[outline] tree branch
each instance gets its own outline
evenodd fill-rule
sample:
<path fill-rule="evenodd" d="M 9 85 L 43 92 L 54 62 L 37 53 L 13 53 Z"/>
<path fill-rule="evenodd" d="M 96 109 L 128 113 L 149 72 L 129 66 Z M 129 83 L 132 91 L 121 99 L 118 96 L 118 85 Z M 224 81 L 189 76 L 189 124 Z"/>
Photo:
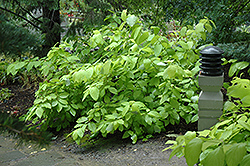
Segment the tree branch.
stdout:
<path fill-rule="evenodd" d="M 20 3 L 21 2 L 19 2 L 15 0 L 14 0 L 20 8 L 30 15 L 34 20 L 40 22 L 38 23 L 42 23 L 42 21 L 41 21 L 35 17 L 28 11 L 21 6 Z M 38 18 L 40 18 L 39 16 Z"/>
<path fill-rule="evenodd" d="M 5 8 L 0 7 L 0 9 L 6 11 L 19 17 L 23 19 L 29 23 L 36 28 L 40 30 L 44 30 L 43 29 L 31 22 L 31 21 L 20 15 Z"/>

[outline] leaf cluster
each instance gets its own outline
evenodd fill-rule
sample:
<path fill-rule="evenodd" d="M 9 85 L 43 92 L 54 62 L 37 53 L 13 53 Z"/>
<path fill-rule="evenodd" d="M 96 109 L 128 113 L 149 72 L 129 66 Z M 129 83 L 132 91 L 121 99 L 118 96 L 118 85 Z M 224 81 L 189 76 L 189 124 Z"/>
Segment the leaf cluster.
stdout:
<path fill-rule="evenodd" d="M 196 48 L 200 40 L 205 39 L 207 31 L 211 31 L 211 27 L 209 19 L 203 19 L 194 27 L 190 26 L 176 32 L 177 37 L 172 40 L 158 34 L 160 29 L 154 26 L 149 29 L 145 29 L 141 21 L 139 21 L 137 16 L 128 14 L 125 9 L 119 18 L 115 13 L 111 18 L 112 22 L 98 30 L 94 30 L 92 36 L 71 54 L 64 49 L 72 46 L 65 44 L 53 48 L 48 54 L 47 58 L 42 60 L 42 65 L 40 69 L 43 76 L 46 76 L 47 80 L 40 84 L 39 90 L 36 93 L 36 99 L 26 116 L 26 120 L 33 120 L 34 123 L 42 119 L 41 130 L 45 130 L 49 127 L 55 128 L 59 131 L 63 128 L 69 127 L 72 122 L 76 122 L 74 131 L 70 134 L 77 143 L 80 143 L 86 131 L 90 131 L 93 136 L 100 134 L 105 137 L 108 134 L 112 134 L 118 131 L 124 133 L 123 138 L 130 137 L 134 143 L 139 139 L 151 134 L 163 132 L 169 123 L 175 124 L 180 122 L 180 117 L 184 118 L 187 123 L 194 122 L 198 120 L 197 112 L 198 108 L 197 103 L 199 89 L 197 85 L 197 80 L 196 76 L 199 69 L 198 56 Z M 87 57 L 91 57 L 87 63 Z"/>

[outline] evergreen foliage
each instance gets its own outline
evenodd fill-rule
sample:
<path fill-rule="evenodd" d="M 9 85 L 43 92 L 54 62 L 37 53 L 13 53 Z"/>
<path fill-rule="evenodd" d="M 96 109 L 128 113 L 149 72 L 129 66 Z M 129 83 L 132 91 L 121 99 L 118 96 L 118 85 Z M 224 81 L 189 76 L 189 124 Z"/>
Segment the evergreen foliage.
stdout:
<path fill-rule="evenodd" d="M 43 131 L 39 130 L 39 127 L 35 128 L 31 128 L 28 126 L 27 126 L 25 122 L 21 121 L 20 120 L 19 118 L 15 116 L 15 113 L 12 115 L 4 111 L 0 111 L 0 132 L 7 132 L 13 136 L 13 138 L 17 139 L 18 140 L 18 144 L 16 145 L 20 145 L 23 143 L 31 142 L 35 143 L 40 146 L 47 145 L 49 144 L 52 139 L 52 133 L 46 132 L 48 131 Z"/>
<path fill-rule="evenodd" d="M 61 29 L 60 25 L 59 4 L 59 0 L 53 0 L 49 1 L 45 0 L 17 0 L 0 0 L 0 10 L 2 15 L 4 15 L 7 20 L 12 20 L 8 23 L 13 24 L 12 27 L 18 26 L 18 27 L 22 26 L 32 30 L 39 34 L 42 40 L 42 51 L 36 54 L 40 57 L 46 56 L 48 51 L 56 44 L 60 42 L 60 35 Z M 26 30 L 20 29 L 17 31 L 24 31 Z M 6 38 L 11 36 L 9 35 L 3 37 Z M 27 40 L 26 42 L 32 42 Z M 26 32 L 21 32 L 24 33 Z"/>
<path fill-rule="evenodd" d="M 1 37 L 0 46 L 0 52 L 6 56 L 9 57 L 20 57 L 25 53 L 29 52 L 31 53 L 35 53 L 37 48 L 39 47 L 39 42 L 38 37 L 33 34 L 30 33 L 29 30 L 23 27 L 16 25 L 12 22 L 6 20 L 1 14 L 0 19 L 0 39 Z"/>

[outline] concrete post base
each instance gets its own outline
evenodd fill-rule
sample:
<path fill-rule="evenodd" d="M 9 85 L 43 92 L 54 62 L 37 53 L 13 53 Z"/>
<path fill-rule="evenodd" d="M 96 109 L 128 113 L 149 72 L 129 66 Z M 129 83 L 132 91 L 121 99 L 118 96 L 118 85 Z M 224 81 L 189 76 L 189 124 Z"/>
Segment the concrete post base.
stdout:
<path fill-rule="evenodd" d="M 220 117 L 222 113 L 223 103 L 223 95 L 220 90 L 223 84 L 223 75 L 221 76 L 207 76 L 199 75 L 199 85 L 202 90 L 200 94 L 198 103 L 199 111 L 198 113 L 199 117 L 198 124 L 198 128 L 199 132 L 201 130 L 208 129 L 218 122 L 218 118 Z"/>

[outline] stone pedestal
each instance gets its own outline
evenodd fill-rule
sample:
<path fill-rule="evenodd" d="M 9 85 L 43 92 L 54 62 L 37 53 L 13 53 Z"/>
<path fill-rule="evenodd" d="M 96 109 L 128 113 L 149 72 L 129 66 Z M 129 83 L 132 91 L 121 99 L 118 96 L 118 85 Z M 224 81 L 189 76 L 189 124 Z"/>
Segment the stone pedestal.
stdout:
<path fill-rule="evenodd" d="M 208 129 L 218 122 L 218 118 L 220 117 L 222 113 L 223 103 L 223 95 L 221 91 L 220 91 L 223 84 L 223 75 L 219 76 L 209 76 L 199 75 L 199 85 L 202 90 L 199 96 L 199 100 L 198 103 L 199 111 L 198 113 L 199 117 L 198 124 L 198 128 L 199 132 L 201 130 Z"/>

